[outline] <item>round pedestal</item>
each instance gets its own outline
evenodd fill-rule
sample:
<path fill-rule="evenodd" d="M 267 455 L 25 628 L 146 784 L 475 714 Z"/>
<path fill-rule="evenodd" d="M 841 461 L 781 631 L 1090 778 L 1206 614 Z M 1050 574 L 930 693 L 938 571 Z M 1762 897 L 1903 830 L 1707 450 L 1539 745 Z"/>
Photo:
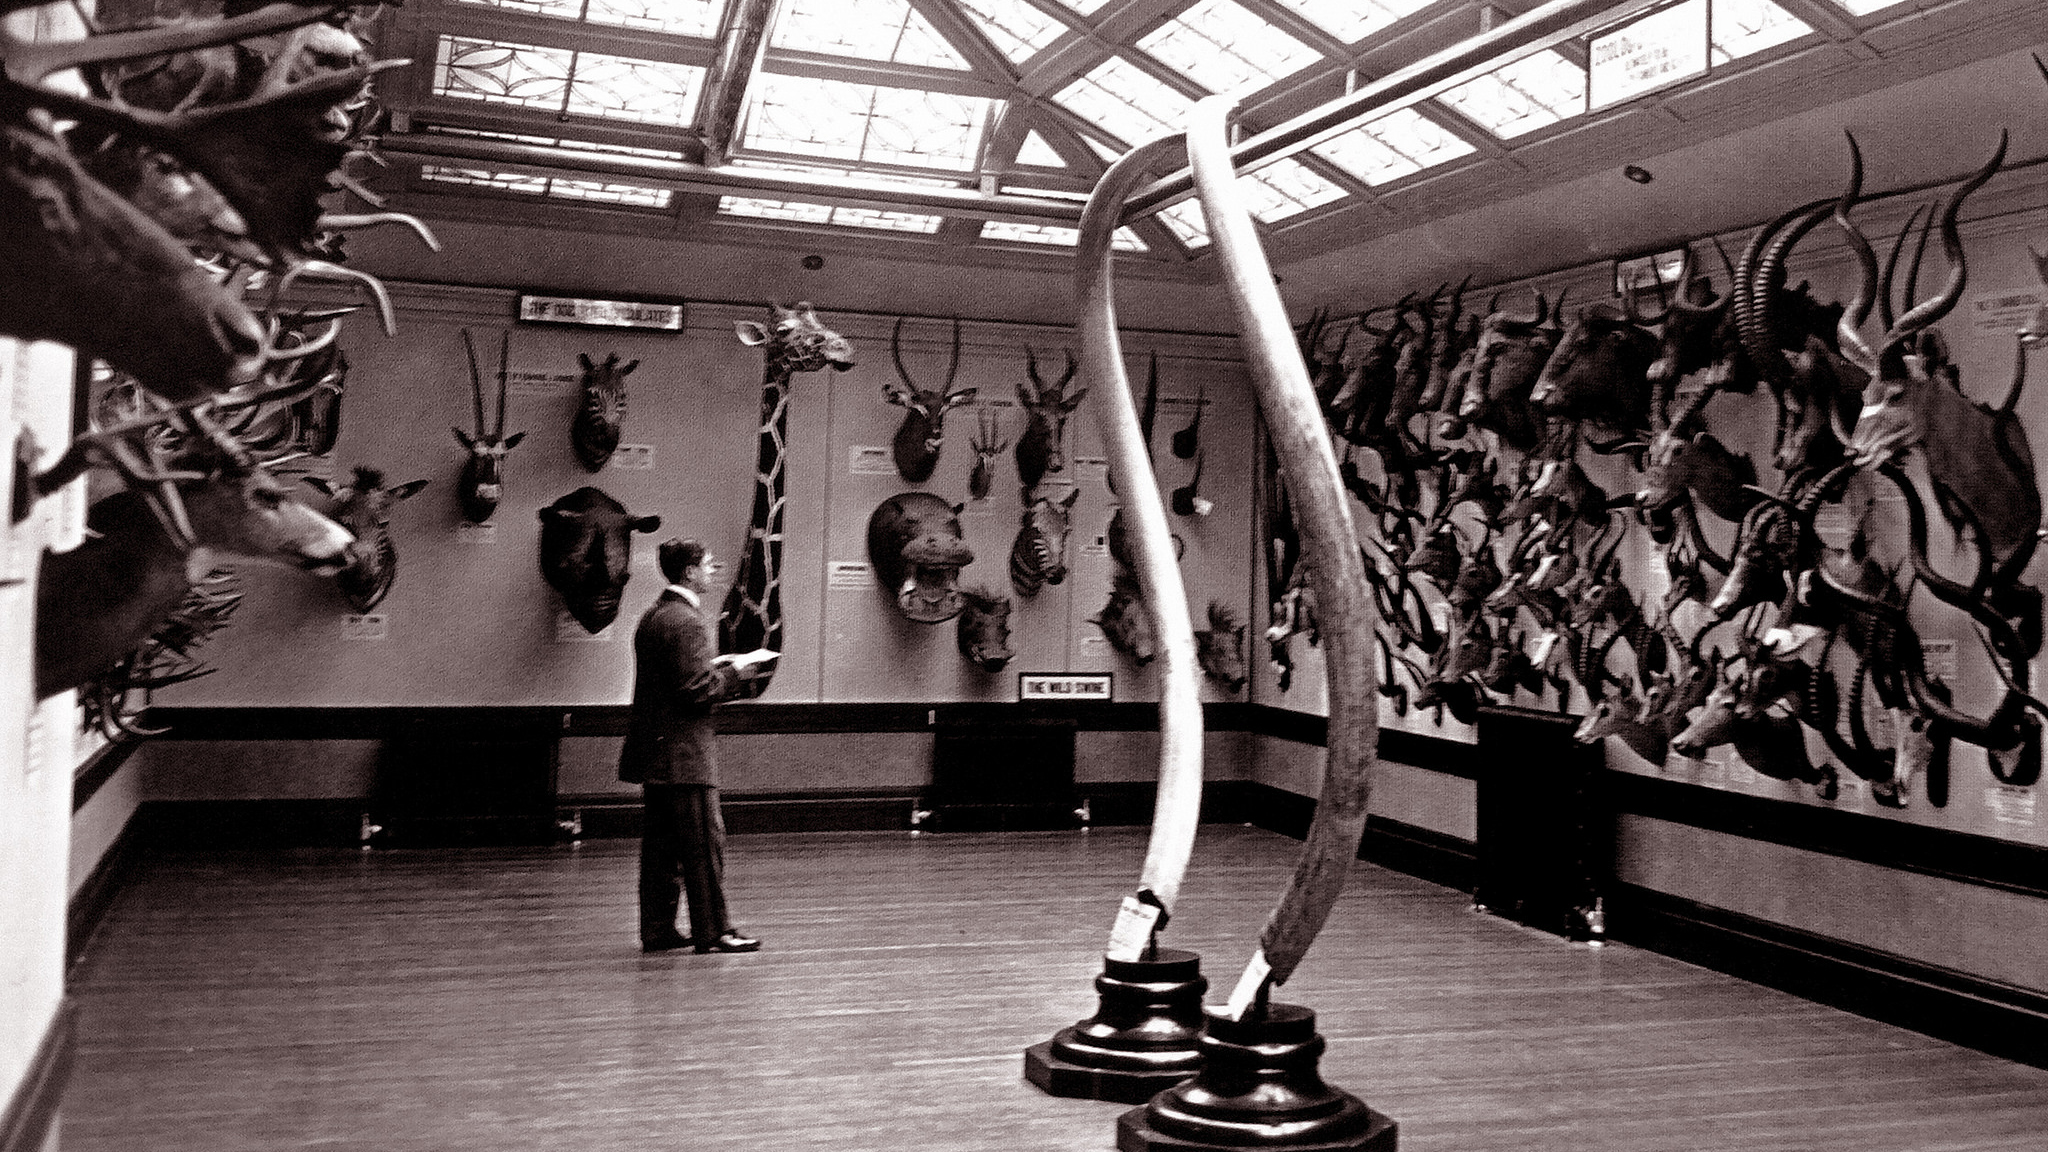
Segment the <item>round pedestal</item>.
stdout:
<path fill-rule="evenodd" d="M 1151 960 L 1125 961 L 1104 958 L 1104 970 L 1095 980 L 1100 1002 L 1097 1014 L 1026 1050 L 1025 1077 L 1055 1096 L 1139 1103 L 1195 1074 L 1203 1061 L 1199 1041 L 1203 1027 L 1202 999 L 1208 983 L 1199 973 L 1199 956 L 1191 951 L 1161 948 Z"/>
<path fill-rule="evenodd" d="M 1148 1104 L 1125 1113 L 1118 1121 L 1117 1147 L 1122 1152 L 1197 1149 L 1284 1149 L 1302 1152 L 1395 1152 L 1398 1126 L 1350 1094 L 1326 1085 L 1316 1069 L 1325 1044 L 1315 1030 L 1315 1014 L 1305 1007 L 1275 1003 L 1261 1018 L 1239 1022 L 1209 1010 L 1200 1046 L 1206 1060 L 1193 1079 L 1158 1094 Z"/>

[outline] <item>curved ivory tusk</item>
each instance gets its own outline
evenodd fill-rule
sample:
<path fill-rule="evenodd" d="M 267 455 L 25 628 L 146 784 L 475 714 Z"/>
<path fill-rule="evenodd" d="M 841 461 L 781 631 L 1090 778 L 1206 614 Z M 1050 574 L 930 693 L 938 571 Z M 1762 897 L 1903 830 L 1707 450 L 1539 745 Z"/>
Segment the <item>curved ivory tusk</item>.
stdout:
<path fill-rule="evenodd" d="M 1188 140 L 1191 171 L 1242 335 L 1253 384 L 1287 490 L 1293 496 L 1302 552 L 1316 600 L 1327 668 L 1328 712 L 1327 766 L 1316 812 L 1292 880 L 1261 934 L 1259 947 L 1229 1004 L 1233 1015 L 1243 1015 L 1249 995 L 1286 981 L 1300 963 L 1342 891 L 1364 830 L 1378 735 L 1373 662 L 1374 610 L 1365 595 L 1364 565 L 1333 447 L 1231 163 L 1225 123 L 1235 100 L 1223 95 L 1200 100 L 1191 113 Z"/>
<path fill-rule="evenodd" d="M 1151 837 L 1140 877 L 1140 889 L 1156 898 L 1158 908 L 1169 916 L 1187 869 L 1199 820 L 1204 730 L 1194 635 L 1184 587 L 1120 347 L 1114 301 L 1112 240 L 1124 202 L 1154 168 L 1178 166 L 1184 139 L 1176 133 L 1138 146 L 1116 161 L 1100 179 L 1081 216 L 1076 267 L 1082 375 L 1099 402 L 1096 407 L 1116 487 L 1134 533 L 1136 576 L 1157 630 L 1161 700 L 1160 770 Z M 1142 895 L 1138 903 L 1127 902 L 1106 955 L 1117 960 L 1141 960 L 1151 932 L 1127 930 L 1126 915 L 1144 916 Z"/>
<path fill-rule="evenodd" d="M 380 280 L 369 274 L 322 260 L 308 260 L 294 266 L 280 277 L 274 293 L 280 295 L 297 279 L 303 277 L 354 282 L 363 288 L 376 304 L 382 328 L 387 337 L 396 335 L 395 315 L 388 295 Z"/>
<path fill-rule="evenodd" d="M 315 223 L 321 230 L 336 231 L 390 224 L 402 225 L 411 229 L 428 249 L 435 252 L 443 250 L 441 244 L 424 222 L 411 214 L 396 212 L 377 212 L 350 214 L 323 214 Z"/>

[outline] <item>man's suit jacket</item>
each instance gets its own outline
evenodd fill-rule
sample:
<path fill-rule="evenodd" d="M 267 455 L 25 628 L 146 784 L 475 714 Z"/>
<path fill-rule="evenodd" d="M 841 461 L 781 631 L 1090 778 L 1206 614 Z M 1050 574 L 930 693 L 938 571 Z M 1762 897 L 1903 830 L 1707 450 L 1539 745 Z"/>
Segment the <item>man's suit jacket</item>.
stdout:
<path fill-rule="evenodd" d="M 619 778 L 626 782 L 719 785 L 714 745 L 713 705 L 737 694 L 742 682 L 729 667 L 712 664 L 716 649 L 713 618 L 670 588 L 664 592 L 641 618 L 635 636 L 635 685 L 627 738 L 621 753 Z"/>

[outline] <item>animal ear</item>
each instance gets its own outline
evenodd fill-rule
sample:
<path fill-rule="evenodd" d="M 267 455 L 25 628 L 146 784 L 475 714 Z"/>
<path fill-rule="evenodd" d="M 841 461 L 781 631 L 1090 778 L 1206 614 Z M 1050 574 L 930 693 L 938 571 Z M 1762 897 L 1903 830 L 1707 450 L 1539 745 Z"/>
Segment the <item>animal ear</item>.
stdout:
<path fill-rule="evenodd" d="M 766 344 L 771 338 L 770 330 L 758 322 L 750 320 L 735 320 L 734 325 L 736 335 L 742 344 L 752 347 Z"/>
<path fill-rule="evenodd" d="M 561 509 L 554 506 L 542 507 L 537 512 L 537 518 L 545 524 L 562 522 L 570 517 Z"/>
<path fill-rule="evenodd" d="M 630 360 L 618 370 L 618 375 L 623 376 L 629 374 L 637 368 L 640 362 L 638 359 Z"/>
<path fill-rule="evenodd" d="M 401 500 L 408 498 L 421 490 L 428 485 L 429 481 L 425 479 L 420 479 L 394 487 L 388 490 L 394 499 Z"/>
<path fill-rule="evenodd" d="M 453 427 L 451 430 L 458 442 L 467 450 L 474 451 L 476 444 L 474 437 L 459 427 Z"/>
<path fill-rule="evenodd" d="M 306 476 L 302 478 L 306 484 L 323 494 L 330 497 L 334 495 L 334 488 L 326 479 L 315 476 Z"/>
<path fill-rule="evenodd" d="M 971 387 L 948 394 L 945 398 L 945 402 L 948 407 L 960 405 L 974 401 L 978 393 L 978 387 Z"/>
<path fill-rule="evenodd" d="M 659 530 L 663 519 L 658 514 L 636 518 L 630 522 L 630 527 L 632 531 L 647 533 L 652 533 Z"/>
<path fill-rule="evenodd" d="M 963 502 L 952 505 L 952 511 L 955 515 L 959 515 L 967 505 Z"/>
<path fill-rule="evenodd" d="M 596 366 L 587 353 L 579 353 L 578 357 L 580 365 L 585 373 L 590 373 L 596 371 Z"/>
<path fill-rule="evenodd" d="M 1065 509 L 1071 509 L 1077 501 L 1081 491 L 1077 487 L 1069 490 L 1068 494 L 1060 503 L 1061 507 Z"/>
<path fill-rule="evenodd" d="M 1070 413 L 1076 409 L 1080 403 L 1087 395 L 1089 390 L 1084 388 L 1064 400 L 1061 405 L 1063 410 Z"/>
<path fill-rule="evenodd" d="M 517 446 L 523 439 L 526 433 L 522 431 L 505 438 L 502 443 L 504 449 L 509 450 Z"/>
<path fill-rule="evenodd" d="M 897 384 L 883 384 L 883 396 L 886 402 L 895 405 L 910 408 L 912 404 L 908 390 Z"/>

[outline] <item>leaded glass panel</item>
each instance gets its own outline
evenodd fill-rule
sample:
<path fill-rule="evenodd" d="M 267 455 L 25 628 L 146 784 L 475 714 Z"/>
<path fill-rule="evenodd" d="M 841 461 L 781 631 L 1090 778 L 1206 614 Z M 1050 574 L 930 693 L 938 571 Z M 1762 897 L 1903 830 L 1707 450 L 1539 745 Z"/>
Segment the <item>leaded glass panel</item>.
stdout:
<path fill-rule="evenodd" d="M 1904 0 L 1833 0 L 1837 5 L 1856 15 L 1866 15 L 1901 4 Z"/>
<path fill-rule="evenodd" d="M 705 38 L 713 36 L 723 13 L 725 0 L 458 0 L 463 4 L 566 20 Z"/>
<path fill-rule="evenodd" d="M 673 200 L 673 190 L 615 182 L 558 178 L 551 179 L 548 194 L 556 198 L 665 210 Z"/>
<path fill-rule="evenodd" d="M 546 193 L 547 179 L 540 176 L 486 169 L 458 167 L 428 163 L 422 165 L 420 171 L 421 178 L 428 181 L 486 188 L 507 192 L 539 196 Z"/>
<path fill-rule="evenodd" d="M 1016 159 L 1016 163 L 1042 167 L 1067 167 L 1066 162 L 1036 131 L 1027 132 L 1026 138 L 1020 146 Z"/>
<path fill-rule="evenodd" d="M 1427 7 L 1437 0 L 1277 0 L 1346 44 L 1354 43 L 1408 15 Z"/>
<path fill-rule="evenodd" d="M 1064 6 L 1085 16 L 1092 14 L 1106 4 L 1109 0 L 1057 0 Z"/>
<path fill-rule="evenodd" d="M 985 98 L 775 74 L 762 74 L 754 84 L 743 142 L 744 147 L 845 160 L 967 170 L 976 166 L 992 103 Z"/>
<path fill-rule="evenodd" d="M 1020 63 L 1048 46 L 1069 30 L 1068 25 L 1024 0 L 959 0 L 960 7 L 966 11 L 991 42 L 1013 62 Z"/>
<path fill-rule="evenodd" d="M 1138 47 L 1215 93 L 1241 95 L 1262 89 L 1322 58 L 1319 53 L 1230 0 L 1201 0 L 1195 5 L 1136 42 Z"/>
<path fill-rule="evenodd" d="M 1192 198 L 1171 205 L 1159 211 L 1156 215 L 1176 236 L 1188 248 L 1197 248 L 1208 245 L 1210 241 L 1205 218 L 1198 201 Z"/>
<path fill-rule="evenodd" d="M 517 106 L 552 112 L 562 111 L 576 54 L 571 50 L 463 37 L 441 36 L 438 43 L 433 95 Z"/>
<path fill-rule="evenodd" d="M 1586 71 L 1553 51 L 1542 51 L 1445 92 L 1438 99 L 1499 137 L 1511 138 L 1583 113 L 1586 108 Z"/>
<path fill-rule="evenodd" d="M 1709 64 L 1722 64 L 1775 46 L 1812 32 L 1811 27 L 1769 0 L 1713 0 L 1710 24 Z"/>
<path fill-rule="evenodd" d="M 832 206 L 812 203 L 783 201 L 756 197 L 722 196 L 719 202 L 718 212 L 722 214 L 744 216 L 795 223 L 814 224 L 829 223 L 832 212 Z"/>
<path fill-rule="evenodd" d="M 1053 96 L 1054 101 L 1132 145 L 1165 133 L 1183 130 L 1187 113 L 1193 101 L 1122 57 L 1113 56 Z"/>
<path fill-rule="evenodd" d="M 1377 186 L 1475 152 L 1475 146 L 1411 108 L 1403 108 L 1314 146 L 1312 150 L 1368 184 Z"/>
<path fill-rule="evenodd" d="M 966 70 L 969 65 L 906 0 L 785 0 L 770 42 L 777 47 L 897 63 Z"/>
<path fill-rule="evenodd" d="M 1077 228 L 1049 225 L 1036 225 L 1006 221 L 985 221 L 979 239 L 1073 247 L 1078 245 L 1079 232 Z M 1140 239 L 1127 228 L 1118 228 L 1112 237 L 1112 249 L 1119 251 L 1143 251 L 1147 248 Z"/>
<path fill-rule="evenodd" d="M 1238 176 L 1238 186 L 1247 199 L 1250 212 L 1262 221 L 1270 224 L 1347 196 L 1345 190 L 1293 158 L 1284 158 Z"/>
<path fill-rule="evenodd" d="M 566 113 L 599 118 L 687 126 L 692 122 L 705 70 L 699 67 L 580 51 L 576 56 Z"/>

